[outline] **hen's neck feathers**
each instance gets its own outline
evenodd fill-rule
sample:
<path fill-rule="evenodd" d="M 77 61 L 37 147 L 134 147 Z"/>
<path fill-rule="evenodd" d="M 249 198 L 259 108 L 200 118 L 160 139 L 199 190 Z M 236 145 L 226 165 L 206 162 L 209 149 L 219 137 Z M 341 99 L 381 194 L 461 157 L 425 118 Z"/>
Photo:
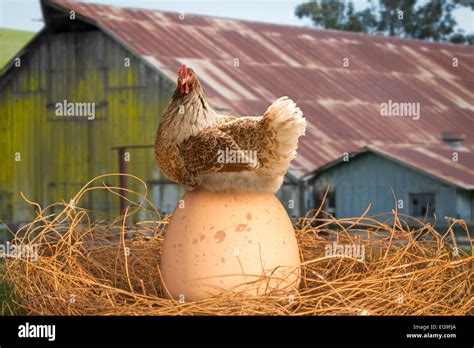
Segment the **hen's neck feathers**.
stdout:
<path fill-rule="evenodd" d="M 178 87 L 174 92 L 171 100 L 165 110 L 160 122 L 161 136 L 168 139 L 173 142 L 178 144 L 189 137 L 196 134 L 201 130 L 209 126 L 217 120 L 217 116 L 215 112 L 210 106 L 198 81 L 197 80 L 195 86 L 192 87 L 188 94 L 181 93 Z"/>

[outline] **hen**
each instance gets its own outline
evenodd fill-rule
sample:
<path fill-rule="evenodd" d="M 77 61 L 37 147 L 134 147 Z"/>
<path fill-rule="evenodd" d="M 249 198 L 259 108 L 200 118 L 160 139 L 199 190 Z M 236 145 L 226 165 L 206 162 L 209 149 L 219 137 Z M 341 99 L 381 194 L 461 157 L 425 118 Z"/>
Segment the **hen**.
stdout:
<path fill-rule="evenodd" d="M 155 144 L 155 158 L 158 166 L 169 178 L 190 190 L 201 188 L 213 191 L 231 191 L 276 192 L 282 183 L 291 161 L 295 157 L 299 137 L 305 134 L 306 122 L 301 111 L 291 99 L 283 97 L 272 103 L 263 116 L 253 116 L 235 117 L 216 113 L 209 104 L 195 72 L 184 65 L 180 68 L 176 89 L 162 116 L 157 132 Z"/>

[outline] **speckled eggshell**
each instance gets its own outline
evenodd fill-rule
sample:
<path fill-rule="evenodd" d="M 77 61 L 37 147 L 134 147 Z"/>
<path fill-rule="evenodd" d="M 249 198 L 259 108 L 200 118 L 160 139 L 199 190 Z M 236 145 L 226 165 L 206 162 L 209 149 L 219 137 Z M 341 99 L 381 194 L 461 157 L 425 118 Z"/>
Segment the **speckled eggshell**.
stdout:
<path fill-rule="evenodd" d="M 225 291 L 244 291 L 249 294 L 256 295 L 276 291 L 293 292 L 298 286 L 300 278 L 300 257 L 294 229 L 286 211 L 273 193 L 229 193 L 202 191 L 193 191 L 186 194 L 175 210 L 170 222 L 166 228 L 160 266 L 164 282 L 168 291 L 167 296 L 186 301 L 203 299 Z M 256 282 L 263 275 L 272 276 L 265 281 Z"/>

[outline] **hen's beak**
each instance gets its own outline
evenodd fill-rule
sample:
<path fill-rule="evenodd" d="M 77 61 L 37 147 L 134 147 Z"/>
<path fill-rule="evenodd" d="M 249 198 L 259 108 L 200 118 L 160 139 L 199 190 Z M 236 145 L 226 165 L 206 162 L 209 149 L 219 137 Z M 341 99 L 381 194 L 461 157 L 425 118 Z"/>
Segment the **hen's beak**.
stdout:
<path fill-rule="evenodd" d="M 186 77 L 184 77 L 179 80 L 180 86 L 179 85 L 181 93 L 185 93 L 187 94 L 189 93 L 188 78 Z"/>

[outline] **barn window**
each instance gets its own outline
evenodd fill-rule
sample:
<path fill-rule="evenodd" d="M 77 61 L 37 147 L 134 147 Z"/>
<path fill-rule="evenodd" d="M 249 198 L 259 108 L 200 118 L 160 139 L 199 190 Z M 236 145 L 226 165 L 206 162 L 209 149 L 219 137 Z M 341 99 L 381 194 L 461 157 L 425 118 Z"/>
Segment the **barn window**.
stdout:
<path fill-rule="evenodd" d="M 12 219 L 12 194 L 8 192 L 4 191 L 0 191 L 0 217 L 5 220 Z M 0 225 L 1 227 L 1 222 Z"/>
<path fill-rule="evenodd" d="M 435 193 L 415 193 L 409 195 L 410 209 L 410 215 L 416 217 L 432 217 L 435 213 L 436 209 L 435 202 Z"/>
<path fill-rule="evenodd" d="M 326 199 L 324 203 L 324 210 L 334 217 L 336 217 L 336 194 L 335 190 L 332 190 L 327 193 Z"/>
<path fill-rule="evenodd" d="M 336 206 L 336 197 L 335 190 L 331 190 L 333 191 L 328 192 L 327 199 L 327 205 L 329 209 L 335 210 Z"/>

